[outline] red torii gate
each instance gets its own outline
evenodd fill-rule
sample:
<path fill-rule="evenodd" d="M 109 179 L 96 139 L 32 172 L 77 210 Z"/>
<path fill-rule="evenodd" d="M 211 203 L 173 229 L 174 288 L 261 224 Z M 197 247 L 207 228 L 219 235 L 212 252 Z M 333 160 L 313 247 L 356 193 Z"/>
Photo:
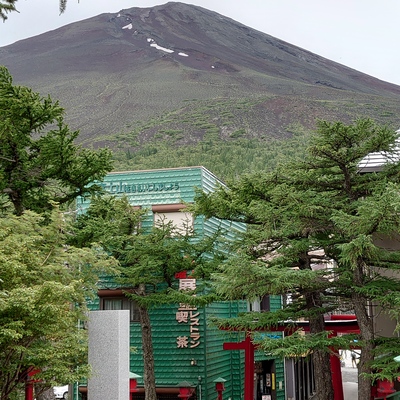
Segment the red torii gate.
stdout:
<path fill-rule="evenodd" d="M 254 393 L 254 358 L 255 346 L 252 342 L 249 334 L 246 331 L 246 336 L 244 340 L 240 342 L 228 342 L 223 344 L 223 350 L 245 350 L 245 368 L 244 391 L 244 400 L 253 400 Z M 332 315 L 330 318 L 325 320 L 325 330 L 332 332 L 332 336 L 336 336 L 340 334 L 360 333 L 359 327 L 355 315 Z M 334 400 L 344 400 L 343 387 L 339 354 L 336 349 L 335 354 L 331 355 L 330 360 L 334 393 Z M 268 332 L 284 332 L 289 335 L 298 329 L 302 329 L 306 332 L 309 332 L 309 323 L 306 321 L 295 321 L 297 322 L 283 323 L 277 326 L 268 328 Z"/>

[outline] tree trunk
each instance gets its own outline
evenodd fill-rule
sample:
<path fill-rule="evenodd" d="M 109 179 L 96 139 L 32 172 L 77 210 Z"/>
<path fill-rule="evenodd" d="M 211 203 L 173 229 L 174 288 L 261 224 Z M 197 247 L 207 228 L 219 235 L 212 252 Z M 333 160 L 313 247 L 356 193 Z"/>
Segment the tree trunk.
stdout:
<path fill-rule="evenodd" d="M 360 330 L 360 335 L 363 345 L 358 365 L 358 400 L 367 400 L 371 399 L 371 390 L 372 382 L 371 378 L 362 376 L 365 373 L 371 373 L 369 363 L 373 360 L 374 338 L 373 322 L 367 311 L 368 305 L 367 299 L 355 291 L 353 291 L 352 298 L 354 309 Z M 364 263 L 359 262 L 359 264 L 353 273 L 353 281 L 355 285 L 361 287 L 364 283 Z"/>
<path fill-rule="evenodd" d="M 315 376 L 316 398 L 319 400 L 334 400 L 334 392 L 332 380 L 331 366 L 330 361 L 330 356 L 328 352 L 321 350 L 314 350 L 312 355 L 314 366 L 315 372 L 316 370 Z M 310 322 L 310 329 L 311 327 L 311 320 Z"/>
<path fill-rule="evenodd" d="M 144 378 L 145 400 L 157 400 L 156 391 L 155 377 L 154 366 L 154 358 L 152 342 L 152 337 L 151 324 L 148 309 L 144 307 L 140 306 L 139 309 L 140 320 L 142 337 L 142 343 L 144 366 Z M 145 289 L 143 287 L 139 288 L 142 295 L 143 295 Z"/>
<path fill-rule="evenodd" d="M 319 400 L 334 400 L 334 393 L 329 352 L 324 350 L 314 350 L 312 355 L 313 359 L 314 367 L 316 371 L 315 376 L 316 398 Z M 320 333 L 325 331 L 324 314 L 309 318 L 310 334 Z M 307 308 L 311 310 L 322 306 L 321 297 L 319 293 L 310 293 L 306 295 Z"/>

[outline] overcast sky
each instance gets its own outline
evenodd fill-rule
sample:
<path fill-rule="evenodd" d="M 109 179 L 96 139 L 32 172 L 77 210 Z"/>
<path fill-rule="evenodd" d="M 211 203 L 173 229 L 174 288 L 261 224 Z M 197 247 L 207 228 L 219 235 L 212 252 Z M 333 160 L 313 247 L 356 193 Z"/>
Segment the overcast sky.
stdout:
<path fill-rule="evenodd" d="M 400 31 L 400 0 L 226 0 L 193 0 L 181 2 L 197 5 L 220 13 L 246 25 L 322 56 L 383 80 L 400 85 L 400 53 L 399 49 Z M 78 0 L 68 0 L 67 9 L 63 16 L 58 13 L 58 0 L 18 0 L 16 4 L 20 12 L 8 14 L 8 20 L 4 23 L 0 23 L 0 47 L 25 38 L 31 37 L 67 24 L 107 12 L 115 13 L 123 9 L 134 7 L 150 7 L 168 2 L 153 0 Z"/>

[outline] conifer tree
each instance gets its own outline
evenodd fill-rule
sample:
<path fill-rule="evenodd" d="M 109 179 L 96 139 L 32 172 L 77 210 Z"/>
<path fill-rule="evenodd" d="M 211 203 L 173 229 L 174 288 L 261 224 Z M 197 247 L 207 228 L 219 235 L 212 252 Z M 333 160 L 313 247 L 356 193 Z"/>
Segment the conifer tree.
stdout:
<path fill-rule="evenodd" d="M 52 209 L 52 203 L 67 204 L 71 202 L 78 196 L 91 195 L 100 189 L 95 185 L 89 185 L 95 180 L 101 180 L 112 168 L 110 151 L 106 149 L 101 149 L 97 151 L 82 148 L 75 143 L 79 133 L 78 131 L 71 131 L 64 121 L 64 111 L 57 101 L 53 102 L 50 97 L 44 98 L 27 87 L 13 85 L 12 78 L 8 70 L 0 65 L 0 196 L 5 197 L 12 203 L 15 213 L 20 216 L 26 208 L 40 213 Z"/>
<path fill-rule="evenodd" d="M 224 272 L 214 275 L 217 293 L 227 299 L 239 299 L 246 298 L 252 301 L 265 295 L 284 295 L 289 300 L 283 310 L 269 313 L 250 313 L 234 321 L 220 321 L 222 325 L 231 323 L 251 332 L 277 325 L 282 321 L 306 319 L 310 320 L 310 336 L 314 340 L 300 346 L 301 340 L 295 343 L 286 338 L 280 349 L 284 352 L 275 351 L 276 356 L 288 356 L 308 354 L 310 348 L 314 348 L 313 359 L 317 372 L 316 379 L 317 392 L 321 399 L 330 400 L 334 399 L 330 367 L 330 354 L 326 344 L 326 337 L 324 323 L 324 315 L 327 311 L 324 290 L 329 287 L 330 272 L 324 269 L 319 270 L 313 269 L 313 265 L 327 263 L 327 258 L 315 251 L 319 249 L 309 233 L 321 229 L 316 221 L 305 221 L 312 203 L 307 204 L 306 198 L 295 192 L 273 173 L 245 175 L 235 183 L 229 183 L 229 189 L 221 189 L 214 194 L 200 194 L 196 199 L 196 208 L 198 213 L 247 223 L 248 229 L 245 235 L 239 239 L 231 253 L 235 255 L 222 267 Z M 264 349 L 270 353 L 270 347 Z"/>
<path fill-rule="evenodd" d="M 355 312 L 361 332 L 356 343 L 362 348 L 359 369 L 359 400 L 369 399 L 373 380 L 380 377 L 393 378 L 398 370 L 393 358 L 400 350 L 395 340 L 381 338 L 374 332 L 372 316 L 368 314 L 369 305 L 377 303 L 389 310 L 394 318 L 398 317 L 399 283 L 395 272 L 400 265 L 400 251 L 379 246 L 376 237 L 393 237 L 399 230 L 400 217 L 398 211 L 400 204 L 399 188 L 400 166 L 397 156 L 378 172 L 364 173 L 360 168 L 361 159 L 374 152 L 386 152 L 389 157 L 395 150 L 397 134 L 389 128 L 378 126 L 368 118 L 350 125 L 320 121 L 316 132 L 311 139 L 306 157 L 302 160 L 291 160 L 270 173 L 248 175 L 212 194 L 199 194 L 196 200 L 197 212 L 209 216 L 246 221 L 249 225 L 248 233 L 238 244 L 238 256 L 230 260 L 221 274 L 217 276 L 216 285 L 220 293 L 231 298 L 251 297 L 268 293 L 287 295 L 291 300 L 280 312 L 259 314 L 256 322 L 253 314 L 233 323 L 250 330 L 272 326 L 285 320 L 307 318 L 310 322 L 311 334 L 304 337 L 289 338 L 279 341 L 264 340 L 264 349 L 282 355 L 303 354 L 308 350 L 314 353 L 318 399 L 333 399 L 333 390 L 326 387 L 328 371 L 324 367 L 331 346 L 348 348 L 355 344 L 353 336 L 330 340 L 325 332 L 323 316 L 330 312 Z"/>
<path fill-rule="evenodd" d="M 209 277 L 211 271 L 216 269 L 223 257 L 214 249 L 219 233 L 200 239 L 189 225 L 183 229 L 175 227 L 171 222 L 161 221 L 157 224 L 146 228 L 146 210 L 136 210 L 129 203 L 125 197 L 120 199 L 108 196 L 104 196 L 93 199 L 86 213 L 80 216 L 77 221 L 71 243 L 79 246 L 86 245 L 96 242 L 119 262 L 119 276 L 114 277 L 115 281 L 120 284 L 122 288 L 131 288 L 124 294 L 138 305 L 142 337 L 142 350 L 144 365 L 144 383 L 146 400 L 157 400 L 156 392 L 151 322 L 149 312 L 151 308 L 165 304 L 179 303 L 179 299 L 186 299 L 190 296 L 184 294 L 180 296 L 175 277 L 176 273 L 183 271 L 193 271 L 193 276 L 200 278 Z"/>
<path fill-rule="evenodd" d="M 4 1 L 0 2 L 0 18 L 4 21 L 8 18 L 7 15 L 8 13 L 17 11 L 15 3 L 18 1 L 16 0 L 2 0 Z"/>
<path fill-rule="evenodd" d="M 36 388 L 46 389 L 57 384 L 64 384 L 87 376 L 89 369 L 85 360 L 86 342 L 85 332 L 77 330 L 78 321 L 84 319 L 86 290 L 97 280 L 95 272 L 99 262 L 99 253 L 90 249 L 78 249 L 66 246 L 67 218 L 59 212 L 56 203 L 63 205 L 70 203 L 78 196 L 96 193 L 100 188 L 89 184 L 94 179 L 101 179 L 111 168 L 111 153 L 107 150 L 94 151 L 82 149 L 74 143 L 79 132 L 71 132 L 63 121 L 64 110 L 49 97 L 43 98 L 29 88 L 13 85 L 11 76 L 6 68 L 0 66 L 0 201 L 1 205 L 0 224 L 0 347 L 1 351 L 0 374 L 0 400 L 8 400 L 22 389 L 31 368 L 38 369 Z"/>

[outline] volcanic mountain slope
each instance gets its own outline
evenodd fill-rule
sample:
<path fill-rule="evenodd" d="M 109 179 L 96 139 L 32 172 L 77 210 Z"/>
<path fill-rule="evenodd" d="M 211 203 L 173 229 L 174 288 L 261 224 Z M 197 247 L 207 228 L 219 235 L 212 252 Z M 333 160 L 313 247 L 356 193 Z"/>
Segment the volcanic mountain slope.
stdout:
<path fill-rule="evenodd" d="M 201 141 L 210 129 L 223 140 L 234 139 L 238 134 L 259 139 L 271 137 L 280 138 L 290 136 L 294 125 L 307 129 L 314 128 L 316 118 L 349 121 L 360 116 L 367 116 L 396 127 L 400 126 L 399 105 L 400 87 L 379 80 L 321 57 L 246 26 L 219 14 L 200 7 L 171 1 L 164 5 L 151 8 L 132 8 L 91 18 L 0 48 L 0 64 L 5 65 L 13 76 L 15 83 L 29 86 L 45 95 L 49 94 L 66 109 L 67 120 L 73 129 L 80 129 L 83 144 L 97 146 L 106 144 L 112 147 L 134 147 L 149 140 L 173 136 L 178 145 Z"/>

